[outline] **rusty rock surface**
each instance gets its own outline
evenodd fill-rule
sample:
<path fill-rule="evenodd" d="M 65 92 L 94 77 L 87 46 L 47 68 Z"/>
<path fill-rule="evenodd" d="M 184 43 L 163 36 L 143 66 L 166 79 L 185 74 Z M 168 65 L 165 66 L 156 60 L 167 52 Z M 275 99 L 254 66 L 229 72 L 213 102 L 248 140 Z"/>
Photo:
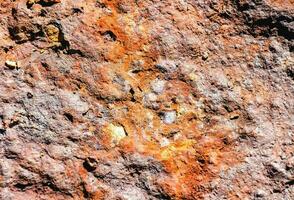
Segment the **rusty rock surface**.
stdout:
<path fill-rule="evenodd" d="M 165 199 L 185 200 L 202 199 L 210 200 L 233 199 L 244 199 L 287 200 L 294 199 L 294 97 L 294 0 L 90 0 L 0 0 L 0 199 L 7 200 L 42 199 L 47 200 L 110 199 L 134 200 Z"/>

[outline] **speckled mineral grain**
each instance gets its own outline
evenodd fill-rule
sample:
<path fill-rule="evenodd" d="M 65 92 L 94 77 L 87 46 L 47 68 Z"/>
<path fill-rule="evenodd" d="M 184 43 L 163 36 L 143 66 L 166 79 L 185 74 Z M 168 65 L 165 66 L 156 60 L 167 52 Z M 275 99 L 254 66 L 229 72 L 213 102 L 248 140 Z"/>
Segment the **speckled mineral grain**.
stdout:
<path fill-rule="evenodd" d="M 191 200 L 201 199 L 212 200 L 236 199 L 247 200 L 294 200 L 294 0 L 288 0 L 0 0 L 0 199 L 7 200 L 118 200 L 154 200 L 158 199 Z"/>

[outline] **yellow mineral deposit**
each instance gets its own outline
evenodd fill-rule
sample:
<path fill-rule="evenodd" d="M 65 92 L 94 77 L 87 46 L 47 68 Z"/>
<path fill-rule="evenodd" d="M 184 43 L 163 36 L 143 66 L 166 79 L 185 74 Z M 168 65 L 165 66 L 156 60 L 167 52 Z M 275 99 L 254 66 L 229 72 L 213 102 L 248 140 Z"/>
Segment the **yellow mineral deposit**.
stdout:
<path fill-rule="evenodd" d="M 51 46 L 59 46 L 60 44 L 60 32 L 59 28 L 52 24 L 48 25 L 45 29 L 46 34 Z"/>
<path fill-rule="evenodd" d="M 110 124 L 108 126 L 108 130 L 111 137 L 112 146 L 113 145 L 117 145 L 121 140 L 127 136 L 127 135 L 123 127 L 118 125 Z"/>

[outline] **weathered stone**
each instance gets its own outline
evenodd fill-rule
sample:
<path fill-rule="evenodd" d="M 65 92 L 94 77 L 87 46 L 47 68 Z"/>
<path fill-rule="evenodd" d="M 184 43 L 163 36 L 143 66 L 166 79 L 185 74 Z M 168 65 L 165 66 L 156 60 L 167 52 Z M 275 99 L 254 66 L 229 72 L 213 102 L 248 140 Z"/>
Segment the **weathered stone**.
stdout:
<path fill-rule="evenodd" d="M 7 60 L 5 63 L 6 66 L 10 69 L 17 69 L 18 67 L 18 63 L 15 61 Z"/>
<path fill-rule="evenodd" d="M 294 46 L 293 39 L 294 9 L 292 1 L 262 0 L 217 0 L 196 1 L 174 0 L 136 0 L 25 0 L 17 1 L 1 0 L 0 5 L 0 98 L 0 199 L 7 200 L 39 199 L 64 200 L 87 199 L 91 200 L 136 199 L 214 200 L 231 199 L 293 199 L 293 114 Z"/>

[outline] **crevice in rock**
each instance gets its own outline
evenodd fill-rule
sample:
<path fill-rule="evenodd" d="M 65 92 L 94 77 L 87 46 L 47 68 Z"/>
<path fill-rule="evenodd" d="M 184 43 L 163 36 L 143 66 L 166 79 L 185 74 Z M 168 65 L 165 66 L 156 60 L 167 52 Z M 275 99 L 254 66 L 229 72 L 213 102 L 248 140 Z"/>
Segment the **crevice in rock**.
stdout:
<path fill-rule="evenodd" d="M 65 118 L 72 123 L 74 122 L 74 118 L 72 114 L 67 112 L 65 113 L 64 114 Z"/>
<path fill-rule="evenodd" d="M 80 50 L 78 49 L 68 49 L 66 52 L 66 54 L 71 55 L 77 54 L 78 55 L 81 57 L 85 57 L 84 53 Z"/>
<path fill-rule="evenodd" d="M 23 191 L 31 187 L 32 186 L 34 185 L 30 183 L 22 184 L 24 183 L 18 183 L 13 186 L 18 189 Z"/>
<path fill-rule="evenodd" d="M 294 80 L 294 67 L 289 67 L 286 69 L 286 73 L 288 76 L 289 77 L 293 80 Z"/>
<path fill-rule="evenodd" d="M 109 41 L 112 41 L 113 42 L 117 40 L 117 36 L 110 30 L 107 31 L 102 33 L 102 37 L 103 35 L 105 39 Z"/>
<path fill-rule="evenodd" d="M 28 0 L 26 4 L 29 9 L 35 4 L 39 4 L 44 7 L 49 7 L 54 5 L 55 4 L 61 2 L 57 0 Z"/>
<path fill-rule="evenodd" d="M 131 88 L 130 91 L 131 96 L 131 100 L 132 102 L 136 102 L 135 96 L 135 92 L 133 88 Z"/>
<path fill-rule="evenodd" d="M 89 172 L 91 172 L 95 170 L 97 166 L 98 162 L 97 164 L 97 161 L 93 158 L 90 157 L 86 159 L 83 163 L 84 168 Z"/>
<path fill-rule="evenodd" d="M 12 128 L 20 124 L 20 121 L 18 120 L 14 120 L 16 121 L 12 121 L 9 125 L 8 124 L 9 128 Z"/>
<path fill-rule="evenodd" d="M 286 182 L 286 185 L 291 186 L 293 186 L 294 184 L 294 179 L 292 180 L 290 180 Z"/>
<path fill-rule="evenodd" d="M 4 129 L 0 128 L 0 135 L 6 135 L 6 129 Z"/>
<path fill-rule="evenodd" d="M 83 12 L 82 8 L 73 8 L 72 10 L 73 14 L 79 14 L 83 13 Z"/>

